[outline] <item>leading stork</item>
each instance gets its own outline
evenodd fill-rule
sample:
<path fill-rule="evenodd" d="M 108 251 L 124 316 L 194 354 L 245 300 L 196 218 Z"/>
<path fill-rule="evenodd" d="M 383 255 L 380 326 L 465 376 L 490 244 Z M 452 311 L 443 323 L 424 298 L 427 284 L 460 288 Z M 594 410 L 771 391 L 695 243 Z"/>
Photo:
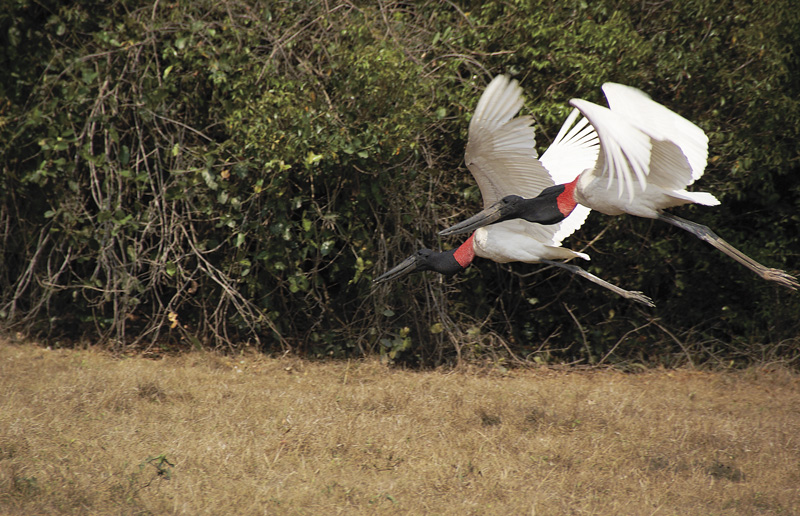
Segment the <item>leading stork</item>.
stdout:
<path fill-rule="evenodd" d="M 561 241 L 582 225 L 590 210 L 583 207 L 574 207 L 566 217 L 557 207 L 557 199 L 564 189 L 559 183 L 571 181 L 580 171 L 594 163 L 598 154 L 597 135 L 584 119 L 574 123 L 579 114 L 574 113 L 564 125 L 553 143 L 539 160 L 537 156 L 531 116 L 514 117 L 523 104 L 522 90 L 517 81 L 500 75 L 489 84 L 479 101 L 469 126 L 468 141 L 465 152 L 465 162 L 478 184 L 485 206 L 490 206 L 513 192 L 531 197 L 538 195 L 551 199 L 536 216 L 548 226 L 517 220 L 511 220 L 478 229 L 459 248 L 440 253 L 427 249 L 420 250 L 389 271 L 374 280 L 379 283 L 398 278 L 415 271 L 430 270 L 452 275 L 468 267 L 476 256 L 502 263 L 512 262 L 543 263 L 568 270 L 627 298 L 652 307 L 652 301 L 641 292 L 624 290 L 574 265 L 556 261 L 576 258 L 589 259 L 589 255 L 561 247 Z"/>
<path fill-rule="evenodd" d="M 469 232 L 486 225 L 508 220 L 523 220 L 545 224 L 564 220 L 559 217 L 541 216 L 542 212 L 557 209 L 565 219 L 576 207 L 584 206 L 608 215 L 627 214 L 664 221 L 692 233 L 748 268 L 764 279 L 792 289 L 800 287 L 796 278 L 781 270 L 767 267 L 757 262 L 722 239 L 707 227 L 662 211 L 667 208 L 694 203 L 710 206 L 718 205 L 719 201 L 708 192 L 690 192 L 685 189 L 704 174 L 708 153 L 708 139 L 702 129 L 655 101 L 638 89 L 614 83 L 605 83 L 602 88 L 609 104 L 608 108 L 580 99 L 573 99 L 569 102 L 588 119 L 598 135 L 601 150 L 596 160 L 575 179 L 560 186 L 563 190 L 557 197 L 542 195 L 532 198 L 521 192 L 506 196 L 474 216 L 439 233 L 445 235 Z"/>

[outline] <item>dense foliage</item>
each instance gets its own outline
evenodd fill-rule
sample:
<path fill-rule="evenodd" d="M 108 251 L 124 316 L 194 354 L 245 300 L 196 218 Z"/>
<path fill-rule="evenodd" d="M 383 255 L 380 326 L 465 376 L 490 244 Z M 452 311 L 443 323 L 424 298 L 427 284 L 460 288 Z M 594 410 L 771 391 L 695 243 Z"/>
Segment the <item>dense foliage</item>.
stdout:
<path fill-rule="evenodd" d="M 724 204 L 716 208 L 689 207 L 675 211 L 716 229 L 721 236 L 763 263 L 797 273 L 800 244 L 798 205 L 800 201 L 800 13 L 792 0 L 759 3 L 699 0 L 645 4 L 628 0 L 549 2 L 538 1 L 401 3 L 223 0 L 173 3 L 126 0 L 70 2 L 15 0 L 1 13 L 0 136 L 3 172 L 0 181 L 0 323 L 4 328 L 56 342 L 85 338 L 104 341 L 117 349 L 256 346 L 265 351 L 289 350 L 318 357 L 379 353 L 390 359 L 431 365 L 463 357 L 597 362 L 622 359 L 673 364 L 683 361 L 793 360 L 798 356 L 799 296 L 765 282 L 695 238 L 660 222 L 596 214 L 566 245 L 592 253 L 589 270 L 627 289 L 643 290 L 657 302 L 656 310 L 645 311 L 591 284 L 539 265 L 479 263 L 453 280 L 428 273 L 375 289 L 370 280 L 421 246 L 448 249 L 461 241 L 437 240 L 436 231 L 480 208 L 480 194 L 462 162 L 467 126 L 477 98 L 493 75 L 507 71 L 519 79 L 528 96 L 524 112 L 535 116 L 542 151 L 569 111 L 568 100 L 576 96 L 602 103 L 600 84 L 612 80 L 636 86 L 700 125 L 710 136 L 710 163 L 698 188 L 714 192 Z"/>

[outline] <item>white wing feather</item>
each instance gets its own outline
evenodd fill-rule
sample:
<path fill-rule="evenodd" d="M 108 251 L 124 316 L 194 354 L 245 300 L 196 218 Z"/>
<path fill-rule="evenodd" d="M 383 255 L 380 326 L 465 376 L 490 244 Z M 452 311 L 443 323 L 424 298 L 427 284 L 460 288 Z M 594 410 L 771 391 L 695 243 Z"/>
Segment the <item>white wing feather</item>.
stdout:
<path fill-rule="evenodd" d="M 567 118 L 552 143 L 540 158 L 546 169 L 550 172 L 555 184 L 564 184 L 572 182 L 584 170 L 592 168 L 596 162 L 599 150 L 599 140 L 597 134 L 586 118 L 579 118 L 580 112 L 575 108 Z M 552 238 L 554 246 L 559 244 L 583 225 L 591 210 L 579 203 L 568 217 L 560 223 Z"/>
<path fill-rule="evenodd" d="M 631 203 L 637 191 L 642 192 L 646 187 L 652 147 L 649 136 L 632 125 L 627 119 L 605 107 L 580 99 L 573 99 L 569 102 L 579 110 L 589 121 L 596 131 L 600 141 L 601 155 L 597 161 L 594 171 L 594 176 L 607 178 L 607 189 L 616 183 L 619 199 L 626 192 Z"/>
<path fill-rule="evenodd" d="M 597 134 L 586 118 L 579 118 L 580 112 L 575 108 L 565 121 L 555 139 L 539 159 L 548 171 L 556 184 L 564 184 L 573 181 L 581 172 L 594 166 L 599 152 L 599 140 Z"/>
<path fill-rule="evenodd" d="M 512 119 L 524 103 L 522 90 L 517 81 L 501 75 L 493 80 L 480 98 L 469 127 L 469 136 L 465 154 L 465 162 L 480 188 L 484 207 L 488 207 L 507 195 L 514 194 L 526 197 L 535 197 L 544 189 L 554 184 L 547 171 L 536 157 L 534 128 L 532 118 L 525 116 Z"/>
<path fill-rule="evenodd" d="M 707 163 L 708 151 L 708 138 L 701 128 L 664 106 L 654 101 L 642 91 L 632 87 L 614 83 L 605 83 L 602 87 L 612 111 L 618 114 L 655 140 L 672 142 L 685 159 L 678 158 L 674 148 L 654 149 L 649 178 L 654 179 L 658 175 L 663 186 L 673 188 L 685 188 L 703 175 Z M 675 168 L 676 161 L 685 161 L 679 168 Z"/>

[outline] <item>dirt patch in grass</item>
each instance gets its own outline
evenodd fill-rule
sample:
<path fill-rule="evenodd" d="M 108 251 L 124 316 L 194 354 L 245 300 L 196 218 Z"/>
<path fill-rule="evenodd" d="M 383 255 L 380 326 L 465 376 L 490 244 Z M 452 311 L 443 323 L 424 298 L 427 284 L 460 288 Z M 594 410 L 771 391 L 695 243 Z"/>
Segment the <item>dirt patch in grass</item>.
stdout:
<path fill-rule="evenodd" d="M 758 369 L 727 373 L 656 371 L 632 374 L 613 372 L 515 371 L 502 373 L 414 372 L 392 369 L 373 361 L 320 363 L 250 356 L 233 359 L 204 352 L 154 361 L 136 358 L 116 359 L 94 351 L 54 350 L 0 342 L 0 514 L 40 514 L 592 514 L 597 515 L 712 514 L 796 514 L 800 503 L 800 377 L 781 369 Z"/>

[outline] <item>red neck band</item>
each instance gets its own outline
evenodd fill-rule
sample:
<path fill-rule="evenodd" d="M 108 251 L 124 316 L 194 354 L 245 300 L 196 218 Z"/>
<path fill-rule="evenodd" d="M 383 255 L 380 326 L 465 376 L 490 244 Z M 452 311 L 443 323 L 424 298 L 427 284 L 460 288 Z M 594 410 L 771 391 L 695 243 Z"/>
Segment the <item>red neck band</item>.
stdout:
<path fill-rule="evenodd" d="M 473 245 L 474 233 L 454 252 L 454 257 L 458 263 L 463 268 L 467 268 L 474 259 L 475 253 Z"/>
<path fill-rule="evenodd" d="M 574 193 L 579 176 L 571 182 L 564 185 L 565 189 L 557 198 L 557 206 L 561 214 L 566 218 L 573 211 L 577 204 L 575 200 Z"/>

